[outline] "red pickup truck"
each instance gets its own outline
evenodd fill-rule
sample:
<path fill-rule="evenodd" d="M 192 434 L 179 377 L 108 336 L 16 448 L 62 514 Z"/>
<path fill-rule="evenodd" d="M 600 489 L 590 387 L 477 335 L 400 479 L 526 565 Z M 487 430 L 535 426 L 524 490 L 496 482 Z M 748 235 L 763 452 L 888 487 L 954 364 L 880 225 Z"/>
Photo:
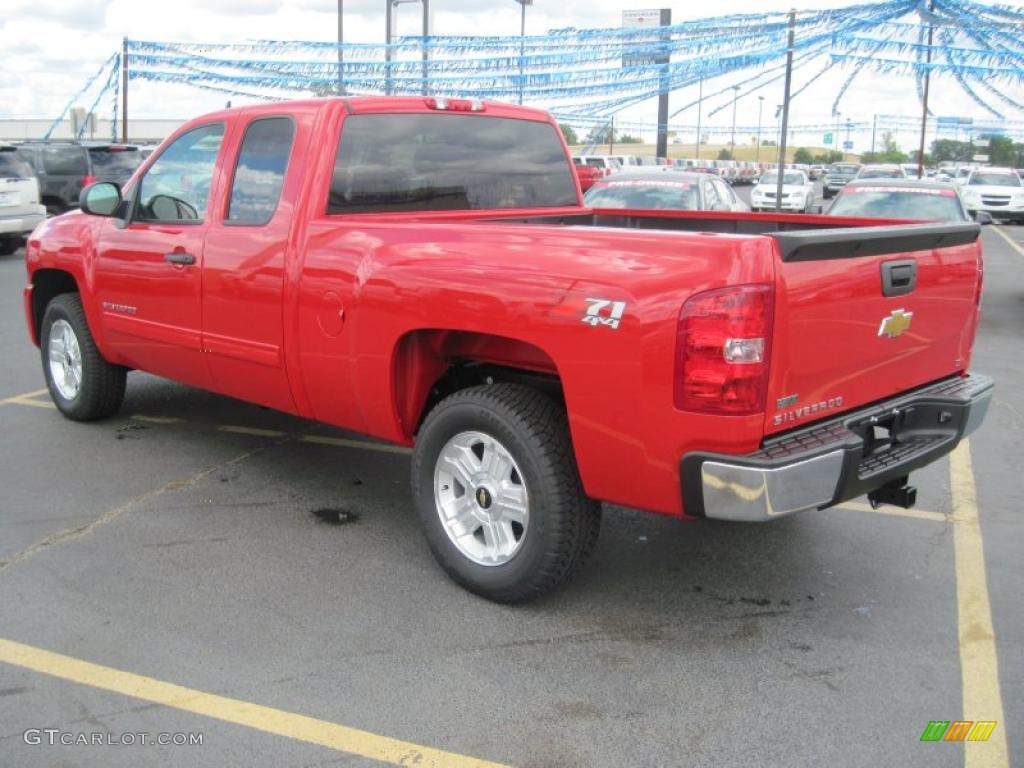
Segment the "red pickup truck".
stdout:
<path fill-rule="evenodd" d="M 526 108 L 436 97 L 365 97 L 277 103 L 218 112 L 191 121 L 170 136 L 123 187 L 101 182 L 82 191 L 81 210 L 46 221 L 29 238 L 24 309 L 54 403 L 71 420 L 97 420 L 117 412 L 132 368 L 412 447 L 412 495 L 430 547 L 447 573 L 466 588 L 497 601 L 518 601 L 543 593 L 577 570 L 595 544 L 603 501 L 678 516 L 756 521 L 830 506 L 867 492 L 874 503 L 913 504 L 909 473 L 947 453 L 981 422 L 991 398 L 992 380 L 968 372 L 983 287 L 979 229 L 975 224 L 907 224 L 803 215 L 585 209 L 561 132 L 547 113 Z"/>

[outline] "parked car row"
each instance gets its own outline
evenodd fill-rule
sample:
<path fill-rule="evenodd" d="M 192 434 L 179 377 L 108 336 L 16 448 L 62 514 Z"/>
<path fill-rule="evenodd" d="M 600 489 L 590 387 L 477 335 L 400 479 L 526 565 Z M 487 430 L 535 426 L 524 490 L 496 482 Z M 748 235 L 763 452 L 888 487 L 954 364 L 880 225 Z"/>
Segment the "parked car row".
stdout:
<path fill-rule="evenodd" d="M 143 157 L 137 146 L 111 143 L 84 144 L 75 142 L 53 141 L 29 141 L 15 145 L 18 151 L 32 166 L 39 181 L 41 199 L 48 213 L 55 215 L 78 206 L 79 193 L 83 187 L 97 181 L 110 181 L 124 184 L 142 163 Z"/>
<path fill-rule="evenodd" d="M 31 166 L 13 145 L 0 143 L 0 254 L 5 255 L 12 253 L 20 246 L 22 239 L 30 233 L 45 217 L 45 209 L 40 203 L 40 194 L 39 183 Z"/>
<path fill-rule="evenodd" d="M 0 143 L 0 254 L 13 253 L 22 241 L 46 215 L 56 215 L 78 207 L 80 190 L 97 181 L 126 182 L 141 164 L 145 155 L 138 146 L 112 143 L 83 143 L 67 141 L 26 141 L 17 143 Z"/>

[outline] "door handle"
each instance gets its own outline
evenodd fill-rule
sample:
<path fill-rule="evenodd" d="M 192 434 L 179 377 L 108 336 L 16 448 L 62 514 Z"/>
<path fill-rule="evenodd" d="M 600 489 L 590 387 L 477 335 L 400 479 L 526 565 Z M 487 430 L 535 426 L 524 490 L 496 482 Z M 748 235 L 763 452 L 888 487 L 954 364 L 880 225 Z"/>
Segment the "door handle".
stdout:
<path fill-rule="evenodd" d="M 165 254 L 165 261 L 172 264 L 181 266 L 194 265 L 196 262 L 196 257 L 192 254 L 185 252 L 173 252 Z"/>

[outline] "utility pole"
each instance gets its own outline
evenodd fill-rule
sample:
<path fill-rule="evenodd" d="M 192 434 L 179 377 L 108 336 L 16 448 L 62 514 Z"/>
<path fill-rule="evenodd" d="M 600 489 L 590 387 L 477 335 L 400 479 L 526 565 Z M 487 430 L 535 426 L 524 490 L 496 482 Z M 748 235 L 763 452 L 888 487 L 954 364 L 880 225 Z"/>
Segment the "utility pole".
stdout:
<path fill-rule="evenodd" d="M 656 140 L 656 157 L 668 157 L 668 148 L 669 91 L 670 83 L 669 71 L 671 60 L 668 43 L 669 35 L 665 29 L 671 25 L 671 9 L 661 8 L 660 13 L 660 24 L 662 28 L 661 38 L 666 44 L 663 52 L 659 54 L 657 61 L 660 67 L 658 113 L 658 124 Z"/>
<path fill-rule="evenodd" d="M 615 120 L 614 115 L 610 118 L 609 129 L 609 155 L 614 154 L 614 148 Z"/>
<path fill-rule="evenodd" d="M 930 66 L 926 69 L 923 93 L 923 103 L 921 127 L 918 158 L 918 178 L 923 178 L 924 152 L 925 148 L 930 82 Z M 933 34 L 934 28 L 929 20 L 928 35 L 928 47 L 926 51 L 926 63 L 930 65 L 932 58 L 932 54 Z M 929 5 L 929 12 L 934 14 L 935 0 L 930 0 Z"/>
<path fill-rule="evenodd" d="M 776 210 L 781 210 L 782 192 L 786 158 L 786 143 L 791 93 L 793 56 L 795 43 L 796 12 L 794 8 L 789 14 L 786 64 L 782 121 L 780 130 L 781 138 L 779 149 L 779 162 L 777 175 L 776 196 Z"/>
<path fill-rule="evenodd" d="M 758 97 L 759 102 L 758 107 L 758 118 L 757 131 L 755 155 L 755 162 L 759 164 L 759 160 L 761 144 L 762 112 L 764 99 L 764 95 Z"/>
<path fill-rule="evenodd" d="M 128 44 L 126 36 L 123 40 L 123 44 L 121 61 L 122 67 L 122 143 L 128 144 L 128 82 L 129 78 L 128 61 Z"/>
<path fill-rule="evenodd" d="M 337 77 L 337 92 L 339 96 L 344 95 L 344 87 L 343 64 L 344 57 L 343 52 L 344 33 L 343 26 L 343 10 L 344 0 L 338 0 L 337 23 L 338 51 L 337 49 L 338 70 Z"/>
<path fill-rule="evenodd" d="M 427 42 L 430 32 L 429 25 L 429 0 L 421 0 L 422 4 L 422 93 L 424 96 L 428 95 L 428 53 Z"/>
<path fill-rule="evenodd" d="M 732 155 L 734 160 L 735 146 L 735 137 L 736 113 L 738 94 L 740 87 L 737 85 L 733 87 L 734 94 L 732 114 L 732 122 L 730 144 L 730 155 Z"/>
<path fill-rule="evenodd" d="M 695 155 L 696 159 L 700 159 L 701 131 L 702 103 L 703 97 L 703 76 L 699 80 L 698 110 L 697 115 L 697 133 L 695 151 Z"/>
<path fill-rule="evenodd" d="M 876 144 L 877 122 L 878 116 L 876 112 L 873 117 L 872 131 L 871 146 L 871 151 L 872 155 L 875 152 Z"/>
<path fill-rule="evenodd" d="M 521 5 L 521 28 L 520 41 L 519 64 L 518 103 L 523 104 L 524 99 L 525 81 L 524 83 L 525 33 L 526 9 L 527 5 L 532 5 L 533 0 L 514 0 Z"/>
<path fill-rule="evenodd" d="M 390 95 L 392 91 L 392 73 L 391 66 L 392 54 L 391 49 L 393 17 L 393 0 L 385 0 L 386 7 L 385 32 L 385 95 Z"/>

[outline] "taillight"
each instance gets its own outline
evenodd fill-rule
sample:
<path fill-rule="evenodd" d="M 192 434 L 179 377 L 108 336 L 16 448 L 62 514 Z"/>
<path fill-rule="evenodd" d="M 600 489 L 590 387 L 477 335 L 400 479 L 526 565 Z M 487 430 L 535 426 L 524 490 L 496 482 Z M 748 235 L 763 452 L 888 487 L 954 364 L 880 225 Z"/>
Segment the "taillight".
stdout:
<path fill-rule="evenodd" d="M 765 404 L 774 292 L 771 285 L 743 285 L 699 293 L 687 300 L 680 311 L 677 332 L 675 383 L 675 406 L 682 410 L 738 415 L 749 415 L 763 411 Z"/>
<path fill-rule="evenodd" d="M 977 279 L 974 298 L 974 309 L 971 315 L 968 326 L 966 330 L 966 339 L 967 343 L 965 352 L 969 356 L 973 347 L 976 337 L 977 331 L 980 325 L 980 318 L 983 293 L 984 272 L 982 255 L 979 253 L 977 273 Z"/>
<path fill-rule="evenodd" d="M 85 175 L 82 180 L 82 186 L 84 187 L 92 184 L 97 181 L 97 177 L 94 175 Z"/>

